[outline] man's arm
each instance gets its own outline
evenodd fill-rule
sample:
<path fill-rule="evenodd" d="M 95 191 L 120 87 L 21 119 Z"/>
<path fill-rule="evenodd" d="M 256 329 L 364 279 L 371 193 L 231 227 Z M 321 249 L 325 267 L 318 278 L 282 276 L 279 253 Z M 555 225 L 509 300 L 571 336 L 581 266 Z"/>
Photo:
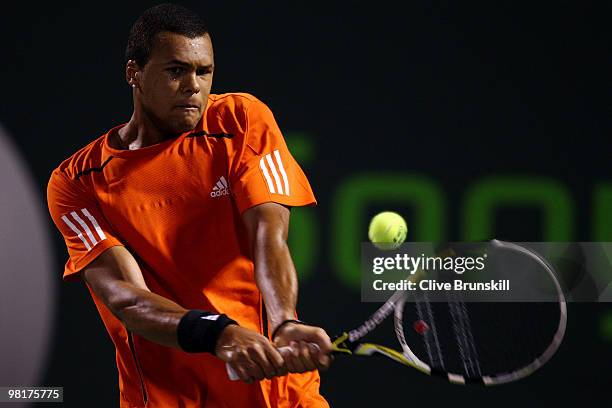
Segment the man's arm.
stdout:
<path fill-rule="evenodd" d="M 109 309 L 125 326 L 129 330 L 151 341 L 170 347 L 180 348 L 177 331 L 181 319 L 187 314 L 188 310 L 170 300 L 151 292 L 147 286 L 137 262 L 125 247 L 115 246 L 105 251 L 82 271 L 82 277 Z M 229 325 L 221 332 L 216 344 L 215 355 L 229 363 L 243 381 L 249 382 L 284 374 L 286 370 L 281 356 L 266 338 L 251 330 L 235 325 Z"/>
<path fill-rule="evenodd" d="M 295 319 L 298 286 L 295 268 L 292 261 L 287 243 L 290 213 L 289 209 L 280 204 L 270 202 L 255 206 L 243 212 L 243 220 L 248 231 L 254 257 L 256 282 L 263 296 L 270 325 L 271 334 L 283 321 Z M 291 346 L 292 354 L 283 354 L 287 368 L 292 372 L 301 372 L 328 367 L 330 363 L 331 343 L 329 337 L 322 328 L 291 323 L 281 326 L 273 340 L 277 347 Z M 320 350 L 313 349 L 310 343 L 316 344 Z"/>
<path fill-rule="evenodd" d="M 109 249 L 103 253 L 87 267 L 83 271 L 83 278 L 114 315 L 123 323 L 128 330 L 162 345 L 178 348 L 177 329 L 180 319 L 189 311 L 175 303 L 150 291 L 145 282 L 139 267 L 135 260 L 126 248 L 121 246 L 117 246 Z"/>

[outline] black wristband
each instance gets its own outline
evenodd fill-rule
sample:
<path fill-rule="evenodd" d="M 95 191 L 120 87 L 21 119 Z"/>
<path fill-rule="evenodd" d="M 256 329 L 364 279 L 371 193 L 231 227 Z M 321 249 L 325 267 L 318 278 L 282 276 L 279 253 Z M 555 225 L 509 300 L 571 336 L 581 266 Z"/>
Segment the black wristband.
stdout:
<path fill-rule="evenodd" d="M 280 328 L 289 323 L 293 323 L 297 324 L 308 325 L 308 324 L 302 321 L 295 319 L 287 319 L 280 323 L 274 330 L 271 337 L 272 341 L 274 340 Z"/>
<path fill-rule="evenodd" d="M 217 314 L 200 310 L 189 310 L 181 319 L 178 325 L 177 332 L 178 343 L 182 350 L 192 353 L 199 352 L 208 352 L 214 354 L 217 341 L 224 328 L 231 324 L 236 324 L 238 323 L 224 314 Z"/>

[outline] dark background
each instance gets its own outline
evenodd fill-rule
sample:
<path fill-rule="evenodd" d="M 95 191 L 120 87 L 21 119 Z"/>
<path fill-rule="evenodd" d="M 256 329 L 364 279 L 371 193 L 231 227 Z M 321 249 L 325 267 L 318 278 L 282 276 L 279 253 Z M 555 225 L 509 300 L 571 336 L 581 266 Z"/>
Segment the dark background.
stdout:
<path fill-rule="evenodd" d="M 317 226 L 311 256 L 304 265 L 299 306 L 303 319 L 323 325 L 332 332 L 360 321 L 375 305 L 360 304 L 359 291 L 339 279 L 337 256 L 337 192 L 356 175 L 375 175 L 384 184 L 388 177 L 423 176 L 444 193 L 442 235 L 450 239 L 465 239 L 463 205 L 472 185 L 493 176 L 551 180 L 565 190 L 573 207 L 570 233 L 559 238 L 577 241 L 612 240 L 612 228 L 594 215 L 595 192 L 610 182 L 610 4 L 605 2 L 445 2 L 413 1 L 401 6 L 388 2 L 347 3 L 213 2 L 180 2 L 198 12 L 208 21 L 216 52 L 215 93 L 239 91 L 253 93 L 271 107 L 289 142 L 297 140 L 307 147 L 300 160 L 319 199 L 319 206 L 308 213 Z M 115 125 L 127 121 L 131 113 L 131 92 L 124 79 L 124 47 L 131 24 L 150 3 L 125 1 L 80 4 L 23 2 L 3 6 L 0 25 L 2 89 L 0 121 L 11 135 L 39 184 L 41 205 L 50 171 L 77 149 Z M 568 334 L 556 356 L 545 368 L 519 383 L 488 389 L 455 387 L 385 361 L 364 361 L 340 358 L 322 378 L 322 391 L 333 406 L 390 406 L 398 403 L 515 406 L 545 406 L 564 403 L 602 404 L 611 383 L 612 344 L 599 329 L 611 307 L 605 304 L 570 304 Z M 116 407 L 118 395 L 114 350 L 84 285 L 60 284 L 57 295 L 58 313 L 48 364 L 39 384 L 64 386 L 66 406 Z M 520 241 L 546 240 L 538 210 L 526 208 L 500 208 L 495 218 L 495 236 Z M 416 211 L 410 203 L 386 202 L 384 197 L 366 206 L 361 223 L 383 208 L 401 210 L 412 225 L 408 239 L 427 236 L 427 231 L 419 231 Z M 49 223 L 57 254 L 55 272 L 59 283 L 66 254 L 62 239 Z M 365 227 L 361 237 L 343 237 L 355 243 L 366 239 Z"/>

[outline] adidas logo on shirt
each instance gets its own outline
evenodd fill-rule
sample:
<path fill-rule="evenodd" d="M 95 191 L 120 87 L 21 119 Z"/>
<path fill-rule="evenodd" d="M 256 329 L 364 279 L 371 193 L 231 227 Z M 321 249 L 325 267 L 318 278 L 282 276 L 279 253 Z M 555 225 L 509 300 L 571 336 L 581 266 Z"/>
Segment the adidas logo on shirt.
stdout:
<path fill-rule="evenodd" d="M 224 176 L 221 176 L 219 180 L 217 181 L 210 194 L 210 196 L 214 198 L 215 197 L 226 196 L 230 194 L 229 187 L 228 183 Z"/>

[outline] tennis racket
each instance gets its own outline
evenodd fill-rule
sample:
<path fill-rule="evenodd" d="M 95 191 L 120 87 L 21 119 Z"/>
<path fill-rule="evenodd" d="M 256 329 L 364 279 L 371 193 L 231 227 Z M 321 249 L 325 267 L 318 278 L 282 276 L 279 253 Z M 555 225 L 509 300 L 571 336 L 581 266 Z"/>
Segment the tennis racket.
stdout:
<path fill-rule="evenodd" d="M 546 292 L 548 301 L 508 302 L 499 303 L 483 302 L 466 302 L 459 294 L 453 293 L 443 300 L 432 301 L 426 292 L 397 291 L 368 319 L 360 325 L 332 339 L 333 354 L 356 356 L 374 356 L 385 357 L 429 375 L 435 376 L 455 384 L 476 384 L 489 386 L 511 382 L 529 376 L 549 361 L 559 347 L 565 334 L 567 319 L 566 301 L 553 269 L 542 257 L 533 251 L 515 243 L 494 240 L 486 244 L 500 255 L 496 258 L 504 259 L 497 268 L 496 278 L 510 277 L 521 280 L 523 287 L 533 291 L 534 300 L 539 293 Z M 392 315 L 397 339 L 401 348 L 396 349 L 379 344 L 361 341 Z M 415 282 L 425 278 L 420 270 L 409 278 Z M 451 248 L 441 252 L 442 256 L 457 256 Z M 231 380 L 239 379 L 228 364 L 228 374 Z"/>

